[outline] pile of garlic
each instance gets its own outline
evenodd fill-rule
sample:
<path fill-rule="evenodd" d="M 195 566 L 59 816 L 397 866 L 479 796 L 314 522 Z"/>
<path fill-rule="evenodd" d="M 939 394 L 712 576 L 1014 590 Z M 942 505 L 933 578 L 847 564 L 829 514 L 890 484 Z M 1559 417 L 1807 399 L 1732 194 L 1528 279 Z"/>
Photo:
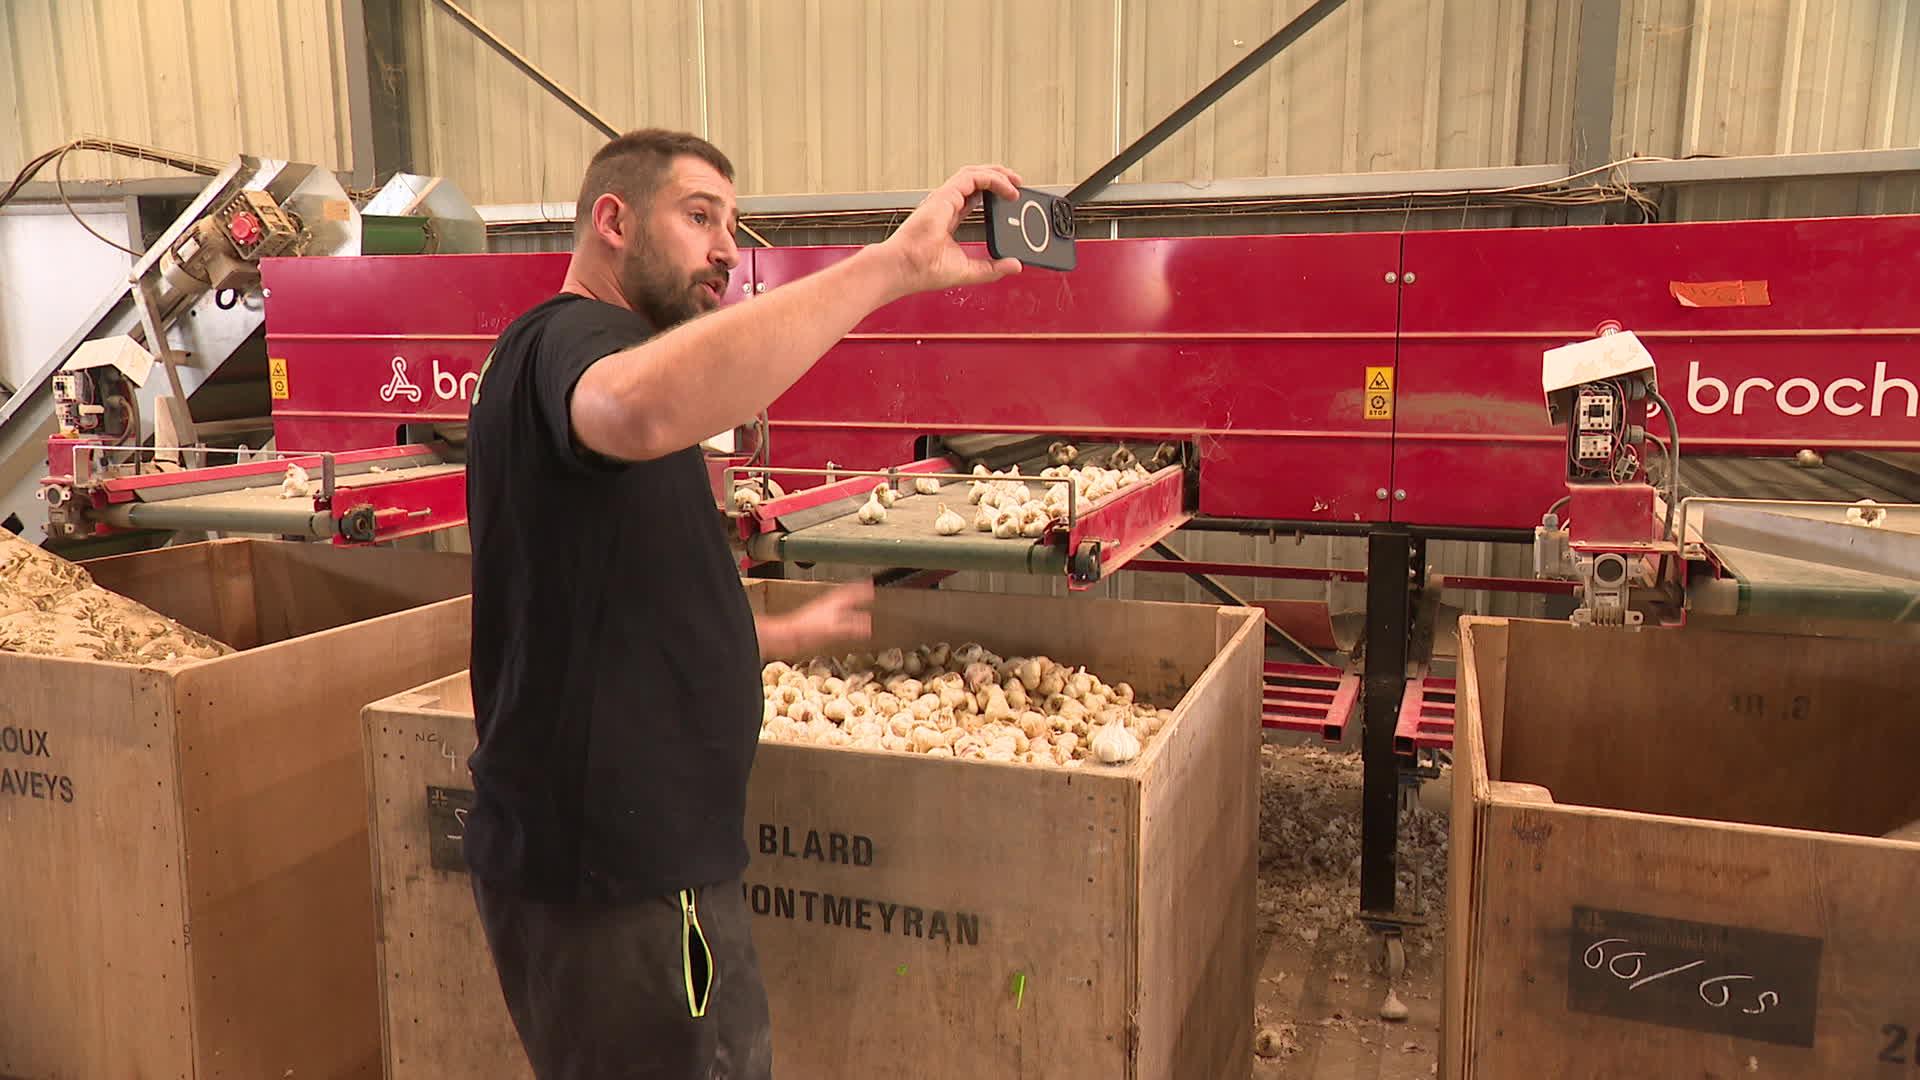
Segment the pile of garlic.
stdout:
<path fill-rule="evenodd" d="M 1004 659 L 973 642 L 957 647 L 941 643 L 912 650 L 893 649 L 838 658 L 817 657 L 797 667 L 778 661 L 763 668 L 764 707 L 760 739 L 1072 768 L 1090 759 L 1103 764 L 1121 764 L 1138 756 L 1145 742 L 1160 730 L 1171 714 L 1136 700 L 1131 686 L 1123 682 L 1109 685 L 1081 668 L 1069 668 L 1042 656 Z"/>
<path fill-rule="evenodd" d="M 1148 479 L 1151 474 L 1134 463 L 1123 469 L 1105 468 L 1093 465 L 1077 468 L 1064 464 L 1044 469 L 1036 479 L 1046 487 L 1038 498 L 1016 464 L 1009 471 L 990 471 L 976 464 L 969 488 L 969 502 L 976 506 L 973 527 L 1001 539 L 1042 537 L 1050 523 L 1068 518 L 1070 484 L 1075 508 L 1079 511 L 1121 490 Z"/>

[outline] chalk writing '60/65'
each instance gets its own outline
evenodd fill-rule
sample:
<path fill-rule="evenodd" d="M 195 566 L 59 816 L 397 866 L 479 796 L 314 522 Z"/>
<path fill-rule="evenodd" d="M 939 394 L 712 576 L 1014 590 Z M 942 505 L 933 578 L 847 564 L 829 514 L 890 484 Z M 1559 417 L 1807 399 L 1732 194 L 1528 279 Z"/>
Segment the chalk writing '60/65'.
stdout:
<path fill-rule="evenodd" d="M 1646 952 L 1633 950 L 1627 938 L 1602 938 L 1590 945 L 1582 956 L 1587 969 L 1598 971 L 1604 969 L 1618 979 L 1629 982 L 1629 990 L 1702 967 L 1707 961 L 1698 960 L 1649 974 L 1643 974 Z M 1696 990 L 1702 1002 L 1715 1009 L 1727 1007 L 1733 1000 L 1732 984 L 1753 982 L 1757 977 L 1747 974 L 1722 974 L 1697 981 Z M 1781 1002 L 1774 990 L 1764 990 L 1755 996 L 1751 1007 L 1741 1007 L 1740 1011 L 1748 1015 L 1760 1015 Z M 1617 946 L 1609 957 L 1610 946 Z"/>

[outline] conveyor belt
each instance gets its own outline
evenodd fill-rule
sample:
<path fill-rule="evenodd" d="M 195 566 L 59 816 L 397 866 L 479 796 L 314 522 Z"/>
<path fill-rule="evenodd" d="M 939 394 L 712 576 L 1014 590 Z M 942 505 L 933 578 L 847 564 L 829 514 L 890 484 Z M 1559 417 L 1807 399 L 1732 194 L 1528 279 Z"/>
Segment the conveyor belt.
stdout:
<path fill-rule="evenodd" d="M 1182 488 L 1184 473 L 1179 465 L 1168 465 L 1147 480 L 1123 489 L 1093 505 L 1076 502 L 1072 528 L 1057 520 L 1045 538 L 996 538 L 972 527 L 977 508 L 968 501 L 970 480 L 947 481 L 936 494 L 900 495 L 882 523 L 862 525 L 856 515 L 871 489 L 871 483 L 861 483 L 857 494 L 822 504 L 777 512 L 778 528 L 756 534 L 746 542 L 752 560 L 1067 576 L 1098 571 L 1098 565 L 1124 559 L 1179 527 L 1187 519 Z M 1032 497 L 1040 498 L 1053 481 L 1038 478 L 1047 461 L 1042 457 L 1017 461 Z M 933 525 L 943 502 L 966 520 L 967 529 L 953 536 L 940 536 Z M 1076 554 L 1096 561 L 1076 566 Z M 1083 456 L 1105 461 L 1105 452 Z M 903 488 L 912 478 L 902 473 Z"/>
<path fill-rule="evenodd" d="M 1842 619 L 1878 622 L 1920 622 L 1920 581 L 1852 570 L 1718 544 L 1713 550 L 1737 588 L 1737 598 L 1730 614 Z"/>
<path fill-rule="evenodd" d="M 1830 618 L 1884 622 L 1920 622 L 1920 510 L 1907 506 L 1889 507 L 1884 523 L 1876 529 L 1846 522 L 1844 507 L 1824 506 L 1789 507 L 1748 504 L 1711 504 L 1703 507 L 1700 534 L 1735 590 L 1732 598 L 1714 596 L 1710 603 L 1719 613 Z"/>
<path fill-rule="evenodd" d="M 313 496 L 285 496 L 278 475 L 269 483 L 241 488 L 204 483 L 181 484 L 143 490 L 138 501 L 114 504 L 99 513 L 103 521 L 119 528 L 258 533 L 329 540 L 335 533 L 332 511 L 315 507 Z M 354 490 L 461 471 L 461 463 L 437 463 L 375 470 L 367 466 L 335 477 L 335 503 Z M 311 478 L 317 491 L 318 474 Z"/>
<path fill-rule="evenodd" d="M 968 503 L 968 484 L 952 483 L 934 494 L 899 496 L 882 524 L 862 525 L 856 515 L 863 498 L 849 499 L 820 508 L 826 519 L 779 535 L 769 534 L 764 538 L 778 545 L 777 558 L 789 561 L 1019 573 L 1065 574 L 1068 554 L 1060 547 L 1029 538 L 997 539 L 972 527 L 976 507 Z M 967 520 L 967 530 L 953 536 L 939 536 L 933 523 L 942 502 Z"/>
<path fill-rule="evenodd" d="M 1680 491 L 1682 498 L 1695 497 L 1844 502 L 1872 499 L 1886 504 L 1914 501 L 1911 497 L 1858 474 L 1867 470 L 1844 468 L 1852 462 L 1850 456 L 1836 455 L 1825 464 L 1803 467 L 1790 458 L 1759 458 L 1682 455 Z"/>

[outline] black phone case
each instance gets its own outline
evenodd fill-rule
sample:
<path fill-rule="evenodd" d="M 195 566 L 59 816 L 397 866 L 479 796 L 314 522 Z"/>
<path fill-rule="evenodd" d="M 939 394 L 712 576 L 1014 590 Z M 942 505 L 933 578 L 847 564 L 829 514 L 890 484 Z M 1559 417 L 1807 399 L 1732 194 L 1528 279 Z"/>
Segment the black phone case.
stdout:
<path fill-rule="evenodd" d="M 995 259 L 1013 257 L 1027 265 L 1060 271 L 1072 271 L 1078 263 L 1072 231 L 1071 207 L 1058 198 L 1042 192 L 1019 188 L 1020 201 L 1010 201 L 987 192 L 983 201 L 986 223 L 986 241 L 989 252 Z"/>

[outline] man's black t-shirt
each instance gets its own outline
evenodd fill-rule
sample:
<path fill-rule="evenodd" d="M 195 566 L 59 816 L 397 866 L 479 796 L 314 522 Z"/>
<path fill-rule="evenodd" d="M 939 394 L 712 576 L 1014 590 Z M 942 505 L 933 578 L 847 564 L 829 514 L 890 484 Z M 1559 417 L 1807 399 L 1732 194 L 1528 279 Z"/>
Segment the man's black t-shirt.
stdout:
<path fill-rule="evenodd" d="M 620 463 L 603 459 L 573 439 L 568 403 L 579 376 L 596 360 L 652 337 L 656 329 L 632 310 L 565 293 L 526 312 L 501 334 L 479 384 L 469 420 L 467 481 L 474 578 L 471 669 L 479 745 L 470 760 L 477 793 L 463 843 L 470 870 L 492 884 L 544 901 L 619 900 L 656 896 L 737 877 L 748 863 L 742 828 L 746 784 L 757 743 L 761 709 L 757 639 L 750 609 L 719 523 L 703 457 L 696 446 L 650 462 Z"/>

